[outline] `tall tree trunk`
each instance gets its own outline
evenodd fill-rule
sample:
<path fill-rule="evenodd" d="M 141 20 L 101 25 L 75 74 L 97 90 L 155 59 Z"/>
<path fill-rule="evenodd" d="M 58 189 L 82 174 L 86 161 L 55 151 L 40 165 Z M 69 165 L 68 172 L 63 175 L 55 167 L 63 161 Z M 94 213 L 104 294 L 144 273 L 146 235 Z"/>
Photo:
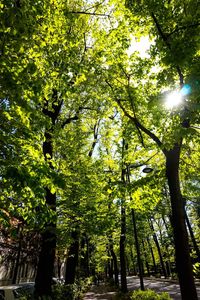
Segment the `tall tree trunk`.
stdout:
<path fill-rule="evenodd" d="M 164 215 L 162 215 L 162 219 L 166 229 L 167 234 L 169 239 L 171 239 L 172 234 L 171 237 L 169 233 L 170 231 L 169 225 L 168 225 Z"/>
<path fill-rule="evenodd" d="M 162 272 L 165 278 L 167 277 L 167 275 L 163 259 L 159 243 L 157 237 L 156 233 L 155 232 L 152 220 L 150 219 L 149 221 L 150 227 L 152 231 L 154 241 L 156 245 L 158 252 L 161 266 L 162 270 Z"/>
<path fill-rule="evenodd" d="M 60 280 L 61 278 L 61 260 L 59 255 L 58 254 L 57 261 L 57 275 Z"/>
<path fill-rule="evenodd" d="M 123 199 L 121 199 L 121 225 L 120 244 L 120 261 L 121 281 L 121 291 L 124 293 L 128 292 L 127 291 L 127 287 L 126 268 L 126 257 L 125 252 L 126 232 L 126 215 L 125 202 L 125 198 Z M 122 184 L 123 182 L 123 184 L 125 188 L 127 183 L 126 181 L 126 177 L 127 175 L 126 171 L 126 167 L 125 169 L 123 164 L 122 166 L 121 177 Z M 124 159 L 124 152 L 126 147 L 128 147 L 125 142 L 125 140 L 123 137 L 122 144 L 122 159 Z M 123 197 L 125 197 L 125 193 L 124 192 Z"/>
<path fill-rule="evenodd" d="M 140 248 L 138 240 L 137 230 L 135 217 L 135 213 L 133 209 L 131 209 L 132 219 L 133 225 L 133 229 L 134 233 L 135 243 L 137 255 L 137 259 L 139 271 L 140 284 L 141 290 L 145 291 L 144 290 L 144 283 L 143 279 L 142 264 L 141 259 Z"/>
<path fill-rule="evenodd" d="M 179 279 L 182 298 L 182 300 L 198 300 L 197 295 L 192 269 L 192 265 L 190 255 L 188 237 L 187 230 L 185 222 L 185 218 L 184 205 L 180 189 L 179 172 L 179 163 L 181 144 L 175 144 L 173 148 L 166 153 L 166 174 L 168 182 L 170 192 L 170 196 L 172 211 L 172 221 L 174 236 L 175 247 L 176 261 L 176 266 Z"/>
<path fill-rule="evenodd" d="M 112 257 L 114 270 L 114 281 L 116 286 L 119 286 L 119 277 L 118 279 L 119 273 L 117 259 L 115 252 L 114 253 L 113 242 L 112 237 L 110 237 L 109 240 L 109 250 Z"/>
<path fill-rule="evenodd" d="M 172 275 L 171 268 L 171 263 L 170 256 L 169 245 L 173 244 L 174 242 L 173 236 L 172 227 L 171 217 L 169 215 L 168 219 L 169 219 L 168 221 L 166 220 L 164 215 L 162 215 L 162 219 L 166 229 L 168 242 L 166 246 L 164 247 L 166 247 L 166 251 L 168 254 L 168 261 L 166 263 L 166 269 L 169 277 L 170 276 Z M 175 261 L 175 257 L 173 253 L 173 264 Z"/>
<path fill-rule="evenodd" d="M 150 271 L 148 259 L 146 252 L 144 240 L 142 240 L 143 250 L 144 255 L 145 259 L 145 263 L 147 271 L 148 277 L 150 277 Z"/>
<path fill-rule="evenodd" d="M 87 233 L 85 237 L 86 246 L 85 261 L 85 273 L 86 277 L 90 276 L 90 268 L 89 264 L 90 258 L 90 240 L 88 236 L 87 237 Z"/>
<path fill-rule="evenodd" d="M 113 266 L 114 268 L 113 263 L 113 259 L 112 258 L 110 259 L 109 257 L 108 262 L 108 272 L 109 278 L 112 282 L 113 280 L 113 275 L 114 273 Z M 109 256 L 109 251 L 108 254 Z"/>
<path fill-rule="evenodd" d="M 121 288 L 122 292 L 126 293 L 127 291 L 127 287 L 126 270 L 125 252 L 125 248 L 126 232 L 126 216 L 125 209 L 122 203 L 121 210 L 121 227 L 120 244 L 120 260 L 121 278 Z"/>
<path fill-rule="evenodd" d="M 15 263 L 13 276 L 12 280 L 12 284 L 16 284 L 17 282 L 17 276 L 19 272 L 20 259 L 22 244 L 22 226 L 21 228 L 19 223 L 18 225 L 18 232 L 19 238 L 17 251 L 17 255 Z"/>
<path fill-rule="evenodd" d="M 46 224 L 45 228 L 41 236 L 42 241 L 41 244 L 41 250 L 39 256 L 39 260 L 38 264 L 36 277 L 35 282 L 35 290 L 36 298 L 41 296 L 41 300 L 47 296 L 51 297 L 52 292 L 51 287 L 54 268 L 54 264 L 56 244 L 56 224 L 53 222 L 48 223 L 50 224 Z M 55 211 L 56 198 L 56 194 L 52 194 L 50 190 L 46 187 L 46 202 L 51 208 L 51 209 Z"/>
<path fill-rule="evenodd" d="M 36 277 L 35 282 L 35 297 L 41 299 L 48 297 L 51 299 L 52 291 L 51 287 L 52 283 L 52 279 L 54 270 L 54 265 L 56 246 L 56 220 L 52 220 L 54 221 L 47 222 L 43 231 L 41 235 L 41 251 L 40 251 Z M 53 136 L 56 122 L 58 119 L 63 102 L 58 100 L 58 95 L 57 90 L 53 89 L 51 107 L 48 100 L 45 100 L 42 112 L 47 117 L 50 119 L 50 126 L 45 131 L 45 140 L 43 143 L 43 155 L 49 166 L 49 168 L 53 170 L 54 168 L 52 164 L 53 154 Z M 47 205 L 52 212 L 52 213 L 56 214 L 56 193 L 52 193 L 48 187 L 45 187 L 46 193 L 45 199 Z"/>
<path fill-rule="evenodd" d="M 52 293 L 51 287 L 54 268 L 55 253 L 56 247 L 56 222 L 51 221 L 45 225 L 45 227 L 41 235 L 41 250 L 39 256 L 39 260 L 38 264 L 36 277 L 35 282 L 35 296 L 44 300 L 46 296 L 51 297 Z M 52 140 L 52 134 L 51 130 L 45 132 L 45 140 L 43 144 L 43 153 L 46 160 L 49 154 L 51 159 L 53 157 Z M 52 193 L 50 189 L 46 187 L 46 193 L 45 200 L 46 198 L 46 203 L 51 210 L 56 214 L 56 193 Z M 53 168 L 49 161 L 50 168 L 54 169 Z"/>
<path fill-rule="evenodd" d="M 72 242 L 69 249 L 66 265 L 65 282 L 66 286 L 68 284 L 72 284 L 75 282 L 76 274 L 76 269 L 78 264 L 79 250 L 79 234 L 77 230 L 76 230 L 71 233 L 72 241 Z"/>
<path fill-rule="evenodd" d="M 149 247 L 151 255 L 154 268 L 154 271 L 155 275 L 158 273 L 155 259 L 154 253 L 152 248 L 151 243 L 148 237 L 147 236 L 147 240 Z"/>
<path fill-rule="evenodd" d="M 80 251 L 81 256 L 79 264 L 80 268 L 80 276 L 83 277 L 88 277 L 90 272 L 89 267 L 89 239 L 87 235 L 86 234 L 82 236 L 80 247 L 81 248 Z"/>
<path fill-rule="evenodd" d="M 185 218 L 186 222 L 190 235 L 193 245 L 195 251 L 197 256 L 197 261 L 200 262 L 200 251 L 195 238 L 192 227 L 190 223 L 190 221 L 187 214 L 186 209 L 185 211 Z"/>

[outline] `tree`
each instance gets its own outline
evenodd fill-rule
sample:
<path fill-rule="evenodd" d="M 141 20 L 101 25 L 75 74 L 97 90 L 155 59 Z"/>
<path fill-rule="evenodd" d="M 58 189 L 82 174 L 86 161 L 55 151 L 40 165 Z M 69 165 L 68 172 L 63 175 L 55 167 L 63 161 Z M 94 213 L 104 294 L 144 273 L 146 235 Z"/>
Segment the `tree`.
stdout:
<path fill-rule="evenodd" d="M 180 158 L 183 140 L 186 136 L 186 141 L 191 132 L 189 126 L 185 126 L 185 120 L 190 119 L 192 123 L 198 120 L 198 113 L 189 113 L 183 107 L 181 111 L 171 115 L 164 112 L 161 106 L 158 106 L 158 100 L 161 99 L 164 87 L 174 87 L 178 84 L 181 90 L 184 86 L 196 72 L 193 67 L 189 68 L 189 61 L 192 61 L 192 65 L 196 63 L 198 39 L 197 35 L 199 12 L 195 9 L 195 14 L 196 22 L 191 22 L 191 18 L 194 19 L 194 13 L 195 1 L 184 6 L 180 2 L 166 3 L 162 3 L 146 2 L 145 1 L 140 5 L 130 1 L 128 4 L 137 21 L 135 24 L 134 19 L 130 19 L 136 26 L 138 32 L 146 32 L 154 41 L 149 52 L 150 58 L 143 59 L 134 54 L 129 59 L 123 54 L 114 62 L 110 64 L 109 72 L 106 80 L 114 99 L 118 104 L 125 116 L 129 118 L 135 127 L 142 144 L 144 145 L 143 134 L 144 133 L 155 142 L 164 154 L 166 161 L 166 175 L 168 182 L 170 194 L 172 211 L 172 220 L 174 235 L 176 254 L 176 262 L 182 295 L 183 299 L 197 299 L 193 276 L 189 250 L 188 239 L 184 216 L 184 207 L 180 189 L 179 170 Z M 189 104 L 192 108 L 192 102 L 195 104 L 197 100 L 196 95 L 198 87 L 192 93 Z M 160 69 L 152 71 L 152 64 L 155 60 Z M 166 119 L 166 133 L 162 130 L 161 123 Z M 185 38 L 191 46 L 190 53 L 184 43 Z M 144 75 L 144 82 L 139 82 Z M 113 77 L 112 72 L 116 72 Z M 148 113 L 150 108 L 151 114 Z M 144 89 L 147 94 L 144 94 Z"/>

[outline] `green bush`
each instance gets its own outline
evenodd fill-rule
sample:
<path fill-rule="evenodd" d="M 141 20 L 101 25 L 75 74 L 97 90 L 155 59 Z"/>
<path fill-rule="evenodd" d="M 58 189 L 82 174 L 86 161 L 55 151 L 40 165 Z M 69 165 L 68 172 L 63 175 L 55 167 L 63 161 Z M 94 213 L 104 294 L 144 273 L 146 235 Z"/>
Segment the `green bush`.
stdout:
<path fill-rule="evenodd" d="M 71 284 L 67 285 L 55 284 L 57 285 L 53 286 L 53 299 L 58 300 L 64 299 L 75 300 L 77 299 L 79 290 L 77 284 Z"/>
<path fill-rule="evenodd" d="M 66 285 L 58 283 L 52 286 L 52 298 L 50 299 L 57 300 L 78 300 L 82 299 L 84 294 L 88 289 L 88 288 L 92 283 L 92 277 L 88 277 L 88 278 L 80 280 L 76 283 L 68 285 Z M 33 295 L 26 295 L 21 293 L 18 297 L 20 296 L 19 300 L 32 300 Z M 42 299 L 44 300 L 48 300 L 49 298 L 47 299 Z"/>
<path fill-rule="evenodd" d="M 83 279 L 76 283 L 68 285 L 56 284 L 53 288 L 53 299 L 56 300 L 65 300 L 63 299 L 70 300 L 78 300 L 83 298 L 83 294 L 87 291 L 88 287 L 90 286 L 92 282 L 92 278 L 90 276 L 89 278 Z"/>
<path fill-rule="evenodd" d="M 164 292 L 158 294 L 154 291 L 149 289 L 150 290 L 143 291 L 139 290 L 135 291 L 130 295 L 130 299 L 133 300 L 169 300 L 171 299 L 168 293 Z"/>
<path fill-rule="evenodd" d="M 93 282 L 93 277 L 88 277 L 79 281 L 79 288 L 81 292 L 81 294 L 85 293 L 92 284 Z"/>

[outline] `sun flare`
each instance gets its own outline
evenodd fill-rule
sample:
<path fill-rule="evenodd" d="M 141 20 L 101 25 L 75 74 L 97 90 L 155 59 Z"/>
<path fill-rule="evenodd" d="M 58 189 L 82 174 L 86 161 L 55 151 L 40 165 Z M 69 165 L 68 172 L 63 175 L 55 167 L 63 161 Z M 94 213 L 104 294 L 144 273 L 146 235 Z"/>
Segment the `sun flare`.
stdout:
<path fill-rule="evenodd" d="M 182 102 L 183 98 L 181 93 L 179 92 L 181 91 L 174 91 L 170 93 L 169 93 L 166 98 L 165 104 L 166 108 L 171 109 L 176 106 L 177 106 Z"/>

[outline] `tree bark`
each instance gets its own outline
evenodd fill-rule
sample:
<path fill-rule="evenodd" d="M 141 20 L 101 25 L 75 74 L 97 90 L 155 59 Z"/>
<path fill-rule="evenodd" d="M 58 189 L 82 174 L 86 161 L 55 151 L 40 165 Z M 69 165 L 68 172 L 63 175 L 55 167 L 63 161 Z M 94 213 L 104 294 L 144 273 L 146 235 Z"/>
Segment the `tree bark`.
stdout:
<path fill-rule="evenodd" d="M 153 265 L 154 267 L 154 271 L 155 275 L 158 273 L 156 264 L 155 259 L 155 258 L 151 244 L 149 239 L 147 236 L 147 241 L 149 246 L 152 258 Z"/>
<path fill-rule="evenodd" d="M 118 279 L 119 273 L 117 259 L 116 255 L 113 248 L 113 244 L 112 237 L 110 237 L 109 240 L 109 250 L 113 260 L 114 274 L 114 281 L 116 286 L 119 286 L 119 277 Z"/>
<path fill-rule="evenodd" d="M 53 220 L 46 223 L 43 231 L 41 235 L 41 251 L 40 251 L 36 277 L 35 282 L 35 299 L 43 299 L 50 298 L 51 300 L 52 291 L 51 287 L 52 283 L 52 279 L 54 270 L 54 265 L 56 246 L 56 220 Z M 46 117 L 50 118 L 51 126 L 45 130 L 45 140 L 43 143 L 43 151 L 44 159 L 48 162 L 49 168 L 53 170 L 54 168 L 52 164 L 53 152 L 53 136 L 56 122 L 59 116 L 61 108 L 63 102 L 58 100 L 58 93 L 54 88 L 52 95 L 51 109 L 49 108 L 49 104 L 48 100 L 45 100 L 42 112 Z M 47 205 L 52 212 L 56 214 L 56 193 L 52 193 L 48 187 L 45 187 L 46 193 L 45 199 Z"/>
<path fill-rule="evenodd" d="M 79 276 L 82 277 L 88 277 L 90 275 L 89 262 L 89 254 L 90 256 L 89 249 L 89 239 L 87 235 L 86 234 L 82 237 L 80 245 L 80 252 L 81 256 L 79 264 Z"/>
<path fill-rule="evenodd" d="M 155 232 L 152 220 L 150 218 L 149 222 L 151 230 L 152 230 L 154 242 L 155 242 L 159 256 L 161 266 L 163 274 L 166 279 L 167 275 L 163 259 L 159 243 L 157 237 L 156 233 Z"/>
<path fill-rule="evenodd" d="M 190 223 L 190 221 L 187 214 L 186 209 L 185 211 L 185 218 L 186 222 L 190 235 L 193 245 L 195 251 L 197 256 L 197 261 L 200 262 L 200 251 L 195 238 L 192 227 Z"/>
<path fill-rule="evenodd" d="M 122 292 L 126 293 L 127 291 L 127 287 L 126 270 L 125 252 L 125 248 L 126 232 L 126 216 L 125 209 L 122 203 L 121 210 L 121 227 L 120 244 L 120 259 L 121 277 L 121 288 Z"/>
<path fill-rule="evenodd" d="M 148 277 L 150 277 L 151 273 L 150 275 L 150 271 L 148 259 L 146 252 L 144 240 L 142 240 L 143 250 L 145 261 L 146 268 L 147 270 Z"/>
<path fill-rule="evenodd" d="M 78 264 L 79 250 L 79 235 L 77 230 L 76 230 L 71 233 L 72 239 L 73 239 L 69 249 L 66 265 L 65 282 L 66 286 L 68 284 L 74 284 L 76 276 L 76 268 Z"/>
<path fill-rule="evenodd" d="M 17 282 L 17 276 L 19 272 L 20 260 L 21 253 L 22 243 L 22 227 L 21 229 L 20 224 L 18 224 L 18 231 L 19 239 L 17 251 L 17 255 L 14 268 L 14 272 L 12 280 L 12 284 L 16 284 Z"/>
<path fill-rule="evenodd" d="M 140 248 L 138 240 L 137 230 L 135 217 L 135 213 L 133 209 L 131 209 L 132 218 L 134 233 L 135 243 L 137 255 L 137 259 L 139 271 L 140 284 L 141 290 L 145 291 L 144 286 L 143 276 L 142 267 L 141 256 L 140 252 Z"/>
<path fill-rule="evenodd" d="M 114 268 L 113 263 L 113 259 L 110 259 L 109 257 L 108 262 L 108 275 L 110 280 L 113 281 L 113 275 L 114 273 L 113 266 Z M 109 256 L 109 252 L 108 250 L 108 254 Z"/>
<path fill-rule="evenodd" d="M 48 227 L 47 225 L 42 235 L 42 240 L 41 249 L 39 257 L 39 260 L 35 282 L 35 291 L 36 299 L 42 299 L 46 297 L 51 297 L 52 293 L 51 287 L 54 268 L 55 251 L 56 247 L 56 226 L 54 223 L 50 223 Z M 55 198 L 55 196 L 51 198 Z"/>
<path fill-rule="evenodd" d="M 51 297 L 52 292 L 51 287 L 54 268 L 55 253 L 56 247 L 56 222 L 51 221 L 45 225 L 44 230 L 41 235 L 41 250 L 39 256 L 39 260 L 38 264 L 36 277 L 35 282 L 35 293 L 36 297 L 47 297 L 45 296 Z M 49 188 L 45 187 L 46 193 L 45 200 L 46 198 L 46 203 L 53 212 L 56 212 L 56 193 L 52 193 Z M 44 154 L 48 153 L 52 156 L 52 140 L 50 139 L 43 144 L 43 148 Z"/>
<path fill-rule="evenodd" d="M 172 221 L 174 236 L 175 247 L 176 261 L 176 266 L 181 290 L 182 300 L 197 300 L 197 294 L 193 276 L 191 259 L 190 256 L 188 237 L 185 221 L 184 205 L 183 200 L 180 189 L 179 170 L 179 162 L 181 146 L 181 143 L 176 143 L 173 148 L 166 153 L 166 174 L 168 182 L 170 193 L 172 212 Z"/>

